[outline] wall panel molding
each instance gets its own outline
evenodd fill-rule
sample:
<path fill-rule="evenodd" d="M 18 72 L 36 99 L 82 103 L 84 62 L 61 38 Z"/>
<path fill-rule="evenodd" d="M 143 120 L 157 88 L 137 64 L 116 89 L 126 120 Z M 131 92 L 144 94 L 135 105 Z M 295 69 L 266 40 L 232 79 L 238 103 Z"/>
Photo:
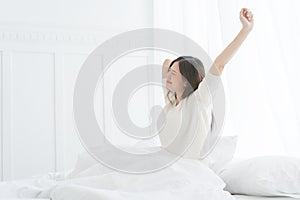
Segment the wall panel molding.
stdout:
<path fill-rule="evenodd" d="M 11 120 L 11 86 L 11 52 L 7 51 L 3 51 L 2 58 L 2 92 L 2 170 L 3 174 L 2 178 L 4 181 L 9 180 L 10 180 L 11 176 L 11 125 L 12 127 Z"/>
<path fill-rule="evenodd" d="M 52 27 L 42 28 L 42 25 L 39 25 L 40 28 L 32 27 L 33 28 L 28 27 L 16 26 L 13 25 L 9 26 L 4 26 L 0 22 L 0 41 L 5 42 L 44 42 L 58 44 L 73 44 L 92 45 L 99 44 L 105 40 L 110 38 L 112 36 L 131 29 L 122 29 L 109 27 L 105 28 L 105 27 L 100 28 L 90 27 L 62 27 L 64 28 L 58 27 Z"/>
<path fill-rule="evenodd" d="M 63 77 L 63 56 L 62 52 L 56 52 L 54 55 L 54 110 L 55 115 L 54 113 L 55 120 L 54 118 L 55 136 L 55 170 L 56 172 L 65 170 L 64 163 L 64 121 L 63 117 L 64 113 L 63 102 L 63 84 L 64 86 Z"/>
<path fill-rule="evenodd" d="M 43 63 L 39 57 L 47 53 L 52 57 L 45 57 L 45 63 L 53 62 L 53 66 L 46 65 L 45 70 L 50 73 L 48 76 L 36 66 L 32 69 L 30 65 L 26 64 L 23 67 L 29 67 L 33 73 L 36 68 L 47 81 L 42 83 L 51 88 L 49 95 L 49 110 L 42 112 L 47 114 L 47 112 L 51 113 L 51 135 L 49 142 L 52 146 L 46 145 L 51 149 L 44 155 L 51 155 L 51 170 L 58 172 L 69 170 L 69 166 L 74 166 L 77 155 L 82 149 L 80 142 L 74 133 L 72 122 L 66 114 L 67 108 L 66 104 L 70 103 L 70 94 L 66 95 L 66 89 L 71 89 L 77 71 L 84 60 L 98 44 L 123 31 L 119 29 L 99 30 L 93 30 L 83 31 L 79 29 L 53 29 L 49 30 L 43 29 L 31 29 L 11 27 L 4 27 L 0 25 L 0 41 L 1 45 L 0 50 L 1 103 L 0 140 L 0 180 L 5 181 L 11 180 L 21 176 L 20 169 L 14 165 L 23 161 L 20 157 L 15 158 L 14 152 L 21 152 L 15 142 L 14 129 L 19 129 L 18 125 L 21 122 L 13 123 L 13 119 L 18 114 L 13 115 L 14 101 L 12 93 L 14 86 L 14 78 L 18 76 L 14 73 L 22 73 L 27 71 L 22 68 L 22 63 L 18 62 L 19 57 L 14 57 L 15 53 L 26 55 L 21 57 L 27 61 L 27 54 L 33 60 L 37 58 L 37 62 L 41 63 L 39 67 L 43 67 Z M 143 57 L 139 58 L 131 57 L 141 61 Z M 16 68 L 12 65 L 16 62 L 18 64 Z M 47 117 L 42 116 L 44 122 Z M 21 130 L 17 130 L 18 135 Z M 41 97 L 47 102 L 46 98 Z M 50 127 L 48 123 L 46 127 Z M 36 74 L 30 73 L 34 76 Z M 20 144 L 20 137 L 18 141 Z"/>
<path fill-rule="evenodd" d="M 3 65 L 2 63 L 3 53 L 4 52 L 0 51 L 0 181 L 4 180 L 3 179 L 3 146 L 3 113 L 3 80 Z"/>
<path fill-rule="evenodd" d="M 69 33 L 56 33 L 50 32 L 30 31 L 0 31 L 0 40 L 5 41 L 19 41 L 17 42 L 26 41 L 36 41 L 57 42 L 63 42 L 78 43 L 82 43 L 95 44 L 101 38 L 95 34 L 89 34 Z"/>
<path fill-rule="evenodd" d="M 10 160 L 11 179 L 29 178 L 36 175 L 41 175 L 47 172 L 55 171 L 55 103 L 54 99 L 55 95 L 54 68 L 54 52 L 45 53 L 41 52 L 11 51 L 11 90 L 9 94 L 4 95 L 10 95 L 11 104 L 10 121 L 11 126 L 10 133 L 10 143 L 11 145 Z"/>

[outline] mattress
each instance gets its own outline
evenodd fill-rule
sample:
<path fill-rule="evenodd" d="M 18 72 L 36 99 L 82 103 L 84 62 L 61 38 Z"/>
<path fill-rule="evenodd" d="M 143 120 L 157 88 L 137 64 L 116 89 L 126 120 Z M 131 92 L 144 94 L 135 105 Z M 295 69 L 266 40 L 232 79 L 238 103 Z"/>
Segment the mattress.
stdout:
<path fill-rule="evenodd" d="M 240 195 L 232 195 L 238 200 L 298 200 L 296 199 L 300 200 L 298 198 L 286 197 L 266 197 L 256 196 Z"/>

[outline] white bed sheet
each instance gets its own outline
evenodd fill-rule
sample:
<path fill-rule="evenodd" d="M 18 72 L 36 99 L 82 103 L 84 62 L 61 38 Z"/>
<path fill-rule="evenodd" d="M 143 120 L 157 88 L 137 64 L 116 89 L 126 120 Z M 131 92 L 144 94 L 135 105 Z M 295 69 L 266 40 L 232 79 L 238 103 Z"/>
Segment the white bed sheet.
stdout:
<path fill-rule="evenodd" d="M 60 180 L 56 180 L 46 175 L 39 178 L 6 182 L 0 183 L 0 198 L 8 199 L 10 198 L 17 199 L 21 197 L 27 199 L 42 198 L 58 200 L 101 199 L 113 200 L 134 199 L 138 200 L 143 199 L 168 199 L 173 200 L 178 199 L 194 199 L 219 200 L 235 200 L 229 193 L 223 190 L 225 183 L 211 170 L 208 167 L 197 160 L 189 159 L 180 159 L 172 165 L 162 170 L 156 172 L 139 175 L 122 173 L 109 169 L 98 163 L 89 167 L 70 178 Z"/>
<path fill-rule="evenodd" d="M 257 196 L 241 195 L 233 195 L 236 199 L 237 200 L 299 200 L 298 198 L 286 197 L 267 197 Z"/>
<path fill-rule="evenodd" d="M 236 199 L 237 200 L 299 200 L 299 199 L 288 197 L 261 197 L 255 196 L 239 195 L 233 195 Z M 0 198 L 0 200 L 21 200 L 19 199 L 26 200 L 51 200 L 48 198 L 25 198 L 27 199 L 23 198 Z"/>
<path fill-rule="evenodd" d="M 48 198 L 0 198 L 0 200 L 51 200 Z"/>
<path fill-rule="evenodd" d="M 237 200 L 299 200 L 299 199 L 288 197 L 263 197 L 255 196 L 239 195 L 233 195 L 236 199 Z M 51 200 L 48 198 L 0 198 L 0 200 L 21 200 L 19 199 L 26 200 Z"/>

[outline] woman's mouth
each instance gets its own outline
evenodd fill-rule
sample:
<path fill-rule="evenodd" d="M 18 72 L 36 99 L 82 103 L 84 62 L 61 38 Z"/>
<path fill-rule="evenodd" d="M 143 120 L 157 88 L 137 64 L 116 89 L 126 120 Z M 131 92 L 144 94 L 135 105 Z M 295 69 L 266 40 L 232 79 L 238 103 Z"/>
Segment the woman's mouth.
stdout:
<path fill-rule="evenodd" d="M 165 81 L 169 84 L 171 84 L 173 83 L 169 81 Z"/>

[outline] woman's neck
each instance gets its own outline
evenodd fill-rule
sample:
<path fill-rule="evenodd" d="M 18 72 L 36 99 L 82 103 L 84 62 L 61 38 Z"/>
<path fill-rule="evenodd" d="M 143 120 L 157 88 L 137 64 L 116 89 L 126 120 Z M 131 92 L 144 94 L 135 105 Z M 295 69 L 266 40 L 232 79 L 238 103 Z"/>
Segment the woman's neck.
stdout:
<path fill-rule="evenodd" d="M 182 94 L 181 94 L 177 96 L 177 92 L 176 95 L 177 97 L 175 101 L 175 106 L 176 106 L 180 103 Z"/>

